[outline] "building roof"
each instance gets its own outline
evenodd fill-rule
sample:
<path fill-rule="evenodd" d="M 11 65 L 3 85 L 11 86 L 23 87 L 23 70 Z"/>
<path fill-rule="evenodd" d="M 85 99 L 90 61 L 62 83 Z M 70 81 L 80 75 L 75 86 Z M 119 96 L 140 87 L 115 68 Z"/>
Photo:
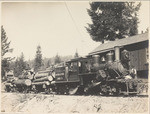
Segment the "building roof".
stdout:
<path fill-rule="evenodd" d="M 124 46 L 137 43 L 142 42 L 148 40 L 148 33 L 145 33 L 137 35 L 131 37 L 120 39 L 115 41 L 111 41 L 107 43 L 102 44 L 100 45 L 91 52 L 90 51 L 89 55 L 98 54 L 96 53 L 101 53 L 114 49 L 115 46 Z"/>

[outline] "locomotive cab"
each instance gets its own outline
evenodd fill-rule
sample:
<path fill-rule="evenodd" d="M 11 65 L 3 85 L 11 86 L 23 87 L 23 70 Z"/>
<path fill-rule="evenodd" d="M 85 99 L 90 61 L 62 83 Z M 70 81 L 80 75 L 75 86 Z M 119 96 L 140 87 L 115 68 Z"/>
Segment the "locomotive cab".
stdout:
<path fill-rule="evenodd" d="M 55 69 L 55 90 L 57 94 L 75 94 L 78 90 L 80 83 L 80 79 L 78 73 L 79 75 L 79 66 L 78 59 L 73 59 L 69 61 L 67 61 L 64 65 L 56 66 Z"/>
<path fill-rule="evenodd" d="M 72 60 L 68 62 L 68 81 L 79 81 L 80 80 L 78 75 L 79 73 L 79 68 L 80 64 L 77 59 L 73 60 Z"/>
<path fill-rule="evenodd" d="M 59 82 L 57 83 L 64 82 L 64 83 L 67 82 L 65 83 L 70 82 L 74 82 L 78 81 L 76 82 L 80 81 L 78 74 L 79 72 L 79 64 L 77 58 L 76 60 L 72 60 L 65 63 L 65 65 L 57 66 L 55 68 L 55 79 L 56 83 Z"/>

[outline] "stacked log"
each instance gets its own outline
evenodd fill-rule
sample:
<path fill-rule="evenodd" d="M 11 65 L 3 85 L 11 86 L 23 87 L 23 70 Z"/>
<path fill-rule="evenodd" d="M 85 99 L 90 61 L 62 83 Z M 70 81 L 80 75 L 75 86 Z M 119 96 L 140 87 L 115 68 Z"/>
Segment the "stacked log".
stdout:
<path fill-rule="evenodd" d="M 49 76 L 49 73 L 37 73 L 34 77 L 34 79 L 38 79 Z"/>
<path fill-rule="evenodd" d="M 53 80 L 52 76 L 43 76 L 45 77 L 38 78 L 33 81 L 34 82 L 35 82 L 48 81 L 52 81 Z"/>
<path fill-rule="evenodd" d="M 6 81 L 5 86 L 12 86 L 12 84 L 7 82 Z"/>
<path fill-rule="evenodd" d="M 31 86 L 32 82 L 30 81 L 33 79 L 34 75 L 35 74 L 30 72 L 32 71 L 27 71 L 21 75 L 18 76 L 18 79 L 16 79 L 13 81 L 13 85 L 14 84 L 18 86 Z"/>
<path fill-rule="evenodd" d="M 42 84 L 50 85 L 50 82 L 48 81 L 45 81 L 41 82 L 33 82 L 32 85 L 44 85 Z"/>
<path fill-rule="evenodd" d="M 17 77 L 20 79 L 28 79 L 32 80 L 34 76 L 35 75 L 24 75 L 24 74 Z"/>
<path fill-rule="evenodd" d="M 16 85 L 21 86 L 31 86 L 32 83 L 30 79 L 17 79 L 19 80 L 15 80 L 12 82 Z"/>
<path fill-rule="evenodd" d="M 38 72 L 39 74 L 44 73 L 50 73 L 52 71 L 50 70 L 46 70 L 44 71 L 40 71 Z"/>
<path fill-rule="evenodd" d="M 50 70 L 47 70 L 43 71 L 39 71 L 36 75 L 35 73 L 34 79 L 32 83 L 32 85 L 44 85 L 42 84 L 50 85 L 50 82 L 53 81 L 53 78 L 51 74 L 53 72 Z"/>

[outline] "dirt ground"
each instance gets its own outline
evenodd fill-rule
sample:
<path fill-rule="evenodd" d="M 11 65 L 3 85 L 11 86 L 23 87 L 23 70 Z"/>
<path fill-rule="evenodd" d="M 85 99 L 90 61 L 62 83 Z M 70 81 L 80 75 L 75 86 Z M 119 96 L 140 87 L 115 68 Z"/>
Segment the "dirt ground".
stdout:
<path fill-rule="evenodd" d="M 36 113 L 34 112 L 43 113 L 90 113 L 116 113 L 148 113 L 148 97 L 114 97 L 94 96 L 76 96 L 58 95 L 54 95 L 34 94 L 29 94 L 11 93 L 2 93 L 1 95 L 2 99 L 1 106 L 1 112 L 23 112 Z"/>

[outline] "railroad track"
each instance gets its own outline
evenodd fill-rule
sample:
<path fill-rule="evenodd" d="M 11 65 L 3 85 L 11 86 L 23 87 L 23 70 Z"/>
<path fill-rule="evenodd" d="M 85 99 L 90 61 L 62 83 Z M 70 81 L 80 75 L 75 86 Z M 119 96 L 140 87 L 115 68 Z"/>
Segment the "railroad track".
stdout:
<path fill-rule="evenodd" d="M 11 92 L 1 91 L 2 93 L 6 93 L 17 94 L 30 95 L 38 95 L 51 96 L 99 96 L 103 97 L 104 95 L 64 95 L 62 94 L 63 95 L 58 95 L 54 93 L 47 94 L 43 92 L 39 93 L 32 93 L 34 92 L 28 93 L 23 93 L 15 92 Z M 149 96 L 148 93 L 144 93 L 142 94 L 143 93 L 136 95 L 126 95 L 112 96 L 111 95 L 107 96 L 105 95 L 105 97 L 148 97 Z"/>

